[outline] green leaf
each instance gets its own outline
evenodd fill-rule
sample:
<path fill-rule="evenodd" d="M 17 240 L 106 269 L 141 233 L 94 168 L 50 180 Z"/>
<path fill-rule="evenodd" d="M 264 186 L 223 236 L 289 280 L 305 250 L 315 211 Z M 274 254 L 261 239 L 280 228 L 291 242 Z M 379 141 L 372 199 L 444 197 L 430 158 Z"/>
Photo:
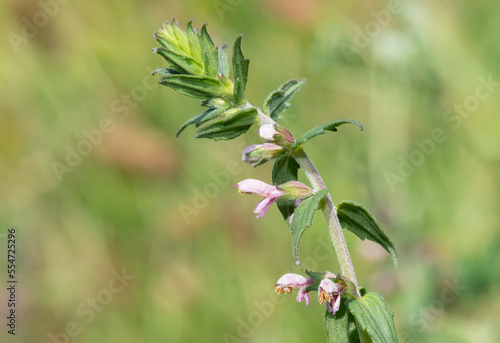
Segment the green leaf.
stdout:
<path fill-rule="evenodd" d="M 198 138 L 208 138 L 216 140 L 228 140 L 236 138 L 247 131 L 257 120 L 258 113 L 256 109 L 252 107 L 247 109 L 241 110 L 214 121 L 208 124 L 197 131 L 196 136 Z"/>
<path fill-rule="evenodd" d="M 245 102 L 245 92 L 247 81 L 248 72 L 249 64 L 249 60 L 245 60 L 243 54 L 241 50 L 241 40 L 244 35 L 240 35 L 236 40 L 233 47 L 233 55 L 232 59 L 234 79 L 234 96 L 236 104 L 241 104 Z"/>
<path fill-rule="evenodd" d="M 220 108 L 211 108 L 197 116 L 191 118 L 181 125 L 181 126 L 176 133 L 176 138 L 178 138 L 180 134 L 184 129 L 190 125 L 194 124 L 197 128 L 198 127 L 206 122 L 216 118 L 220 113 L 222 113 L 228 109 L 228 107 L 222 107 Z"/>
<path fill-rule="evenodd" d="M 201 46 L 203 58 L 204 70 L 205 75 L 212 78 L 216 78 L 218 73 L 217 62 L 217 52 L 215 48 L 214 44 L 206 29 L 206 23 L 202 28 L 200 33 L 199 40 Z"/>
<path fill-rule="evenodd" d="M 199 64 L 191 58 L 186 56 L 181 55 L 169 50 L 162 48 L 154 48 L 153 51 L 157 53 L 163 57 L 168 63 L 170 63 L 173 68 L 184 74 L 200 75 L 203 74 L 203 70 Z"/>
<path fill-rule="evenodd" d="M 191 55 L 194 60 L 201 64 L 203 64 L 203 57 L 201 48 L 199 38 L 197 34 L 192 27 L 192 21 L 190 21 L 187 25 L 187 35 L 191 51 Z"/>
<path fill-rule="evenodd" d="M 272 174 L 272 181 L 273 185 L 277 185 L 285 183 L 291 181 L 298 181 L 298 170 L 300 167 L 293 157 L 286 155 L 282 155 L 276 159 L 273 169 Z M 277 205 L 290 231 L 291 231 L 291 226 L 289 223 L 289 218 L 293 213 L 295 209 L 295 200 L 291 199 L 286 199 L 281 197 L 277 199 Z"/>
<path fill-rule="evenodd" d="M 170 68 L 157 68 L 159 69 L 155 69 L 152 73 L 152 75 L 160 74 L 161 76 L 165 76 L 176 75 L 180 74 L 180 72 L 174 69 Z"/>
<path fill-rule="evenodd" d="M 297 91 L 304 85 L 306 81 L 304 78 L 300 80 L 290 80 L 281 85 L 278 90 L 272 92 L 266 99 L 264 103 L 264 110 L 274 121 L 278 120 L 281 114 L 289 108 L 291 100 Z"/>
<path fill-rule="evenodd" d="M 183 50 L 185 54 L 190 55 L 191 55 L 191 50 L 190 48 L 188 39 L 185 32 L 180 28 L 177 22 L 173 22 L 172 25 L 175 36 L 178 42 L 178 46 Z"/>
<path fill-rule="evenodd" d="M 359 122 L 355 120 L 346 119 L 344 120 L 338 120 L 327 123 L 312 129 L 307 132 L 291 146 L 291 150 L 295 149 L 309 140 L 319 135 L 325 134 L 327 130 L 328 131 L 332 131 L 336 132 L 338 126 L 345 124 L 353 124 L 359 127 L 362 131 L 364 130 L 363 125 Z"/>
<path fill-rule="evenodd" d="M 362 240 L 367 239 L 379 244 L 388 252 L 395 267 L 398 267 L 398 257 L 394 246 L 389 238 L 380 227 L 376 220 L 362 205 L 350 200 L 344 200 L 338 204 L 336 208 L 338 217 L 342 227 L 354 233 Z"/>
<path fill-rule="evenodd" d="M 315 212 L 318 208 L 321 201 L 328 192 L 327 190 L 320 190 L 313 195 L 303 200 L 296 209 L 294 213 L 292 224 L 292 258 L 294 262 L 298 265 L 300 265 L 298 254 L 298 248 L 300 241 L 301 237 L 307 228 L 311 226 L 313 218 Z"/>
<path fill-rule="evenodd" d="M 219 75 L 222 75 L 227 76 L 229 73 L 230 66 L 229 65 L 229 59 L 227 54 L 225 50 L 228 46 L 225 44 L 218 48 L 218 71 Z"/>
<path fill-rule="evenodd" d="M 354 316 L 359 326 L 371 336 L 376 343 L 397 343 L 398 339 L 393 318 L 395 316 L 385 300 L 379 293 L 374 292 L 370 292 L 361 298 L 356 298 L 349 302 L 349 310 Z"/>
<path fill-rule="evenodd" d="M 168 86 L 182 94 L 195 98 L 206 99 L 217 96 L 221 92 L 220 85 L 218 81 L 210 78 L 190 75 L 169 75 L 171 76 L 166 76 L 159 79 L 160 84 Z"/>
<path fill-rule="evenodd" d="M 327 338 L 327 343 L 343 342 L 350 343 L 361 343 L 356 324 L 355 318 L 347 309 L 346 301 L 343 298 L 340 303 L 339 310 L 334 314 L 326 310 L 324 316 L 324 326 Z"/>

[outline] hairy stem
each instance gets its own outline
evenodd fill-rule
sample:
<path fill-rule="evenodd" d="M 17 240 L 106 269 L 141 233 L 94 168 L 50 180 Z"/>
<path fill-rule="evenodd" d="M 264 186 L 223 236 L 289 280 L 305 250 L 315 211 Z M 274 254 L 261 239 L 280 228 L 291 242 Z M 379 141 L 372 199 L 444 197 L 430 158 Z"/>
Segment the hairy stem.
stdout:
<path fill-rule="evenodd" d="M 336 210 L 329 193 L 325 197 L 325 205 L 323 208 L 323 214 L 327 223 L 329 228 L 329 232 L 341 269 L 341 274 L 349 279 L 355 285 L 357 295 L 360 296 L 356 277 L 348 249 L 337 214 Z M 327 189 L 325 184 L 315 166 L 305 152 L 301 146 L 292 153 L 292 155 L 304 171 L 313 188 L 315 191 Z"/>
<path fill-rule="evenodd" d="M 335 208 L 329 192 L 325 197 L 325 204 L 323 207 L 323 214 L 329 228 L 329 232 L 341 270 L 341 274 L 350 280 L 355 286 L 355 293 L 360 296 L 358 284 L 349 252 Z M 316 168 L 301 146 L 292 152 L 292 155 L 303 170 L 312 186 L 315 191 L 323 190 L 327 189 L 325 184 Z M 273 119 L 266 115 L 257 107 L 259 118 L 259 125 L 268 124 L 276 124 Z M 248 101 L 242 108 L 254 107 Z"/>

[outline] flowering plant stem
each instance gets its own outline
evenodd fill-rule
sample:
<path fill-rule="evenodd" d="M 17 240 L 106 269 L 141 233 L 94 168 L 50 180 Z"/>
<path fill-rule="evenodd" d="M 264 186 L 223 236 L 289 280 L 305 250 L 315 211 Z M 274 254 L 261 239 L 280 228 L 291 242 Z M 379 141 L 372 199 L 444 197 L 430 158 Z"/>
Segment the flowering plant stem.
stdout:
<path fill-rule="evenodd" d="M 244 58 L 241 48 L 241 34 L 236 40 L 233 46 L 231 65 L 225 45 L 216 48 L 204 24 L 199 32 L 192 27 L 192 22 L 187 23 L 187 31 L 183 31 L 176 22 L 171 24 L 167 23 L 153 35 L 162 47 L 152 49 L 168 62 L 169 67 L 156 69 L 153 74 L 160 74 L 160 83 L 173 89 L 184 95 L 202 100 L 200 104 L 207 109 L 202 113 L 187 120 L 177 132 L 176 137 L 188 126 L 193 125 L 197 128 L 195 137 L 217 140 L 231 140 L 247 132 L 254 124 L 259 126 L 258 133 L 264 143 L 247 146 L 242 153 L 242 161 L 256 167 L 274 159 L 271 184 L 255 179 L 247 179 L 235 184 L 241 194 L 253 194 L 263 198 L 253 210 L 261 219 L 275 202 L 292 237 L 291 247 L 292 259 L 299 266 L 299 246 L 301 238 L 306 229 L 312 226 L 314 214 L 320 208 L 323 213 L 342 273 L 321 272 L 306 270 L 307 276 L 291 273 L 284 274 L 274 286 L 278 294 L 290 294 L 293 289 L 298 289 L 297 300 L 309 306 L 311 292 L 317 292 L 318 302 L 325 305 L 324 326 L 328 342 L 366 342 L 391 343 L 398 342 L 392 311 L 382 295 L 376 292 L 367 292 L 364 287 L 359 287 L 343 232 L 345 228 L 363 240 L 367 239 L 381 245 L 390 255 L 393 263 L 397 268 L 398 260 L 394 245 L 374 218 L 364 206 L 351 200 L 343 200 L 335 205 L 317 169 L 302 147 L 306 142 L 329 131 L 336 132 L 341 125 L 355 125 L 363 132 L 363 124 L 353 119 L 333 120 L 309 130 L 297 139 L 285 128 L 278 123 L 289 106 L 293 96 L 305 83 L 305 79 L 288 81 L 270 93 L 264 102 L 262 110 L 246 101 L 245 92 L 248 76 L 249 61 Z M 298 172 L 301 167 L 312 187 L 298 181 Z"/>
<path fill-rule="evenodd" d="M 325 196 L 325 202 L 322 209 L 325 220 L 328 224 L 329 232 L 341 269 L 341 274 L 348 278 L 355 286 L 356 294 L 360 296 L 357 280 L 349 252 L 335 208 L 330 193 Z M 326 186 L 314 164 L 305 152 L 301 146 L 293 152 L 293 156 L 305 173 L 305 174 L 315 191 L 326 189 Z"/>

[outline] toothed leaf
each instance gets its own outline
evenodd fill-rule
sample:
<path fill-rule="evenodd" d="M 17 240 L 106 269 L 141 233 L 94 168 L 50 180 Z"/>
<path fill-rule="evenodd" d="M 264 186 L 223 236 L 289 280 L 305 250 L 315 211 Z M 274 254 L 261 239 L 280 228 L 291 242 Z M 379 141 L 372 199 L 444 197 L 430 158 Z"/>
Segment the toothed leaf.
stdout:
<path fill-rule="evenodd" d="M 243 35 L 240 35 L 236 40 L 233 47 L 233 58 L 232 58 L 234 82 L 234 99 L 237 104 L 241 104 L 245 102 L 245 92 L 247 81 L 248 72 L 249 64 L 249 60 L 245 60 L 245 59 L 241 50 L 241 40 Z"/>
<path fill-rule="evenodd" d="M 264 111 L 275 121 L 279 119 L 281 114 L 288 109 L 291 104 L 290 102 L 293 97 L 298 90 L 304 85 L 306 81 L 304 78 L 300 80 L 290 80 L 281 85 L 278 90 L 272 92 L 267 98 L 264 103 Z"/>
<path fill-rule="evenodd" d="M 292 223 L 292 259 L 297 265 L 301 265 L 300 264 L 298 253 L 298 249 L 301 237 L 307 228 L 311 226 L 314 214 L 316 210 L 319 206 L 321 201 L 325 196 L 329 192 L 326 190 L 321 190 L 309 197 L 303 200 L 295 210 Z"/>
<path fill-rule="evenodd" d="M 319 135 L 325 134 L 327 131 L 331 131 L 336 132 L 338 126 L 345 124 L 353 124 L 359 127 L 363 131 L 364 129 L 362 124 L 358 121 L 349 119 L 339 120 L 329 122 L 312 129 L 307 132 L 291 146 L 291 150 L 295 149 L 309 140 Z"/>

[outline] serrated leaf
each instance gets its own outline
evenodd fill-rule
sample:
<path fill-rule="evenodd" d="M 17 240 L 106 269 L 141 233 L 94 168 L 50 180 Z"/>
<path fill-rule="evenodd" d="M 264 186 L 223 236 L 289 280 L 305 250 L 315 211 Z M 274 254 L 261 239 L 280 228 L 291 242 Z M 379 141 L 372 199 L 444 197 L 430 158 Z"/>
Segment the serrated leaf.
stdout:
<path fill-rule="evenodd" d="M 245 59 L 241 50 L 241 42 L 243 35 L 240 35 L 236 40 L 233 47 L 233 55 L 232 59 L 234 82 L 234 96 L 236 104 L 241 104 L 245 102 L 245 92 L 247 81 L 249 64 L 249 60 L 245 60 Z"/>
<path fill-rule="evenodd" d="M 201 47 L 200 44 L 198 35 L 192 27 L 192 21 L 190 21 L 187 25 L 187 35 L 190 48 L 192 57 L 193 59 L 201 64 L 203 64 L 203 60 Z"/>
<path fill-rule="evenodd" d="M 212 122 L 203 127 L 197 131 L 196 136 L 198 138 L 209 138 L 215 140 L 228 140 L 233 139 L 248 131 L 248 130 L 257 120 L 258 112 L 254 107 L 238 111 L 220 119 Z"/>
<path fill-rule="evenodd" d="M 200 33 L 199 40 L 202 52 L 204 68 L 205 75 L 212 78 L 216 78 L 218 73 L 217 64 L 217 52 L 215 48 L 214 44 L 206 29 L 206 23 L 202 28 Z"/>
<path fill-rule="evenodd" d="M 199 75 L 203 73 L 203 70 L 199 64 L 191 58 L 174 52 L 164 48 L 156 48 L 152 50 L 157 53 L 163 57 L 168 63 L 170 63 L 173 68 L 179 71 L 184 74 L 188 74 Z"/>
<path fill-rule="evenodd" d="M 218 71 L 219 75 L 221 75 L 228 76 L 230 67 L 229 64 L 229 58 L 225 50 L 228 46 L 225 44 L 218 48 Z"/>
<path fill-rule="evenodd" d="M 300 167 L 293 157 L 286 155 L 282 155 L 276 159 L 273 167 L 272 176 L 272 181 L 273 185 L 282 184 L 291 181 L 298 181 L 298 170 Z M 289 223 L 289 218 L 293 213 L 295 209 L 295 200 L 291 199 L 287 199 L 280 197 L 276 202 L 279 209 L 286 223 L 289 230 L 291 231 L 291 226 Z"/>
<path fill-rule="evenodd" d="M 319 135 L 325 134 L 327 131 L 331 131 L 336 132 L 338 126 L 345 124 L 353 124 L 359 127 L 363 131 L 364 129 L 362 124 L 358 121 L 349 119 L 341 120 L 332 121 L 328 123 L 324 124 L 312 129 L 307 132 L 291 146 L 291 149 L 295 149 L 309 140 Z"/>
<path fill-rule="evenodd" d="M 367 333 L 371 336 L 376 343 L 397 343 L 398 339 L 393 318 L 394 314 L 382 296 L 376 292 L 370 292 L 360 298 L 356 298 L 349 302 L 349 310 L 355 317 L 358 325 Z"/>
<path fill-rule="evenodd" d="M 339 309 L 334 315 L 326 309 L 324 316 L 324 326 L 328 343 L 340 342 L 353 343 L 361 343 L 356 324 L 355 318 L 347 309 L 346 301 L 342 300 Z"/>
<path fill-rule="evenodd" d="M 342 227 L 354 233 L 362 240 L 367 239 L 380 244 L 385 250 L 389 252 L 392 262 L 396 268 L 398 265 L 398 257 L 393 243 L 380 227 L 375 218 L 370 214 L 366 208 L 360 204 L 350 200 L 344 200 L 338 204 L 336 208 L 338 217 Z"/>
<path fill-rule="evenodd" d="M 221 113 L 222 113 L 229 108 L 227 107 L 223 107 L 219 108 L 211 108 L 197 116 L 191 118 L 181 125 L 181 126 L 176 133 L 176 138 L 178 138 L 180 134 L 184 129 L 190 125 L 194 124 L 197 127 L 213 119 L 214 119 Z"/>
<path fill-rule="evenodd" d="M 290 80 L 281 85 L 278 90 L 272 92 L 266 99 L 264 103 L 264 110 L 274 121 L 278 120 L 281 114 L 288 109 L 291 104 L 290 102 L 293 97 L 298 90 L 304 85 L 306 81 L 304 78 L 300 80 Z"/>
<path fill-rule="evenodd" d="M 159 79 L 159 83 L 170 87 L 182 94 L 185 95 L 196 98 L 205 99 L 217 96 L 220 92 L 220 86 L 219 82 L 215 80 L 210 78 L 190 75 L 169 75 L 171 76 L 166 76 Z"/>
<path fill-rule="evenodd" d="M 294 262 L 298 265 L 300 265 L 298 254 L 298 249 L 301 237 L 307 228 L 311 226 L 314 214 L 316 210 L 319 206 L 320 202 L 328 192 L 327 190 L 320 190 L 314 194 L 314 195 L 304 199 L 295 210 L 292 223 L 292 258 Z"/>

